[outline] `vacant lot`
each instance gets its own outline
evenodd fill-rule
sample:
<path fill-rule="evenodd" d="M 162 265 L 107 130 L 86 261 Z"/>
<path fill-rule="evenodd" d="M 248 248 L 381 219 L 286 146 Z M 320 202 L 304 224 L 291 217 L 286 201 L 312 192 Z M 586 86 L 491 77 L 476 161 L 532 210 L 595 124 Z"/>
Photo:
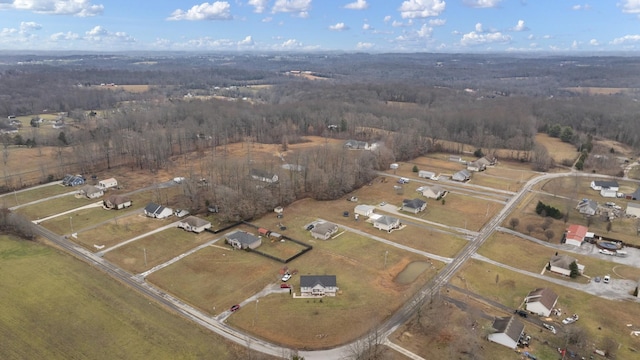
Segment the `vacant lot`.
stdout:
<path fill-rule="evenodd" d="M 559 331 L 558 335 L 550 338 L 549 345 L 552 349 L 565 346 L 565 339 L 560 334 L 572 327 L 581 327 L 589 337 L 589 347 L 583 354 L 591 353 L 595 348 L 601 348 L 606 338 L 614 339 L 620 346 L 617 350 L 617 356 L 621 359 L 630 359 L 635 358 L 633 349 L 638 349 L 640 345 L 640 338 L 629 336 L 630 329 L 634 329 L 640 322 L 640 314 L 636 311 L 638 304 L 631 302 L 614 302 L 532 278 L 519 274 L 479 261 L 470 260 L 452 281 L 454 285 L 467 289 L 513 308 L 519 307 L 522 303 L 525 295 L 530 291 L 539 287 L 549 287 L 560 296 L 556 307 L 563 309 L 564 316 L 574 313 L 580 314 L 580 320 L 576 324 L 565 326 L 560 323 L 563 317 L 557 317 L 550 321 Z M 525 331 L 531 331 L 531 325 L 525 325 Z M 635 326 L 630 328 L 626 325 L 631 323 Z"/>
<path fill-rule="evenodd" d="M 204 330 L 190 322 L 170 313 L 87 265 L 46 246 L 0 235 L 0 288 L 0 301 L 3 305 L 0 311 L 0 333 L 3 359 L 98 359 L 109 358 L 132 359 L 230 359 L 232 347 L 210 332 Z"/>
<path fill-rule="evenodd" d="M 149 218 L 138 212 L 128 214 L 114 211 L 105 211 L 113 217 L 96 227 L 90 228 L 84 231 L 79 231 L 77 239 L 73 239 L 73 241 L 92 251 L 98 251 L 93 245 L 103 246 L 109 248 L 119 243 L 151 231 L 167 223 L 160 220 Z"/>
<path fill-rule="evenodd" d="M 96 199 L 90 200 L 86 198 L 79 198 L 72 195 L 68 195 L 66 196 L 49 200 L 19 208 L 17 211 L 32 220 L 40 219 L 58 214 L 70 210 L 87 205 L 98 202 Z"/>
<path fill-rule="evenodd" d="M 167 261 L 199 245 L 215 238 L 215 235 L 207 232 L 197 234 L 189 232 L 176 228 L 172 228 L 145 237 L 113 250 L 105 254 L 105 258 L 124 269 L 134 274 L 142 272 Z"/>
<path fill-rule="evenodd" d="M 54 183 L 47 186 L 40 187 L 28 190 L 5 194 L 0 197 L 0 202 L 3 206 L 10 207 L 27 203 L 49 197 L 61 194 L 77 191 L 79 189 L 67 187 Z"/>
<path fill-rule="evenodd" d="M 314 249 L 288 264 L 289 269 L 296 269 L 300 272 L 289 281 L 299 293 L 299 275 L 316 274 L 336 274 L 341 294 L 335 298 L 313 299 L 294 299 L 286 292 L 261 298 L 258 303 L 245 306 L 228 320 L 230 324 L 247 330 L 269 340 L 299 348 L 313 348 L 333 346 L 355 338 L 387 317 L 435 273 L 443 264 L 435 263 L 408 285 L 396 284 L 393 279 L 412 261 L 428 261 L 423 258 L 351 233 L 344 233 L 338 239 L 314 243 Z M 218 313 L 237 303 L 241 302 L 270 284 L 279 289 L 279 271 L 284 265 L 249 252 L 228 250 L 223 247 L 212 246 L 183 259 L 177 263 L 151 275 L 148 280 L 207 311 Z M 308 319 L 301 322 L 291 319 Z"/>
<path fill-rule="evenodd" d="M 579 154 L 575 146 L 571 144 L 563 142 L 558 138 L 553 138 L 544 133 L 538 133 L 535 137 L 535 141 L 546 148 L 549 154 L 558 165 L 564 161 L 562 160 L 569 160 L 574 161 L 579 155 Z"/>

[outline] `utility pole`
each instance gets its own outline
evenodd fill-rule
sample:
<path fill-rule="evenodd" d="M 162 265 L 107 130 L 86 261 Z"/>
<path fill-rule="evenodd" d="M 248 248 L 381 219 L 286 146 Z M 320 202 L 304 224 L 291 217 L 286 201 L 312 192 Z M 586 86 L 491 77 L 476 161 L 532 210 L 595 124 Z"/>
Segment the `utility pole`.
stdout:
<path fill-rule="evenodd" d="M 69 217 L 70 222 L 71 236 L 74 232 L 73 227 L 72 216 Z"/>
<path fill-rule="evenodd" d="M 143 248 L 144 255 L 144 259 L 145 267 L 147 266 L 147 259 L 146 248 L 147 247 Z"/>

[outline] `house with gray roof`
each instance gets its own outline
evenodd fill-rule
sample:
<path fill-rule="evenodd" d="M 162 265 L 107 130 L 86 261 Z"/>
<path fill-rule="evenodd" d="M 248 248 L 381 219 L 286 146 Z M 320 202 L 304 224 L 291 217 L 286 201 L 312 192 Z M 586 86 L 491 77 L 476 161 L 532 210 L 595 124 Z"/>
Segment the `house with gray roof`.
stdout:
<path fill-rule="evenodd" d="M 261 238 L 258 237 L 247 232 L 241 231 L 240 230 L 227 234 L 225 237 L 226 242 L 230 245 L 237 249 L 255 249 L 261 245 Z"/>
<path fill-rule="evenodd" d="M 513 316 L 506 318 L 496 318 L 491 327 L 496 331 L 488 336 L 488 340 L 502 345 L 512 349 L 516 349 L 518 343 L 524 332 L 524 324 Z"/>
<path fill-rule="evenodd" d="M 333 223 L 327 222 L 324 222 L 317 224 L 312 228 L 310 232 L 312 237 L 323 240 L 327 240 L 332 237 L 336 233 L 337 233 L 339 229 L 337 225 Z"/>
<path fill-rule="evenodd" d="M 584 270 L 585 266 L 577 262 L 577 259 L 565 254 L 558 255 L 552 256 L 549 262 L 549 271 L 553 272 L 567 276 L 570 276 L 571 271 L 570 266 L 575 261 L 578 267 L 578 271 L 582 274 Z"/>
<path fill-rule="evenodd" d="M 170 208 L 150 202 L 144 209 L 144 212 L 147 217 L 155 218 L 159 219 L 163 219 L 173 215 L 173 210 Z"/>
<path fill-rule="evenodd" d="M 92 185 L 84 185 L 78 193 L 90 199 L 93 199 L 101 197 L 104 195 L 104 191 L 102 189 Z"/>
<path fill-rule="evenodd" d="M 385 231 L 391 232 L 392 230 L 397 229 L 400 227 L 400 220 L 397 218 L 392 217 L 387 215 L 383 215 L 374 220 L 373 226 L 378 229 Z"/>
<path fill-rule="evenodd" d="M 591 216 L 596 214 L 598 210 L 598 204 L 596 201 L 589 199 L 582 199 L 576 207 L 577 210 L 582 214 Z"/>
<path fill-rule="evenodd" d="M 300 275 L 300 280 L 301 296 L 315 296 L 313 297 L 321 296 L 336 296 L 338 289 L 337 284 L 336 275 Z"/>
<path fill-rule="evenodd" d="M 592 181 L 590 185 L 590 186 L 593 190 L 600 191 L 603 189 L 608 189 L 614 191 L 619 191 L 619 185 L 617 181 L 613 180 L 614 181 Z"/>
<path fill-rule="evenodd" d="M 452 180 L 456 181 L 463 182 L 470 180 L 471 176 L 471 174 L 468 169 L 463 169 L 453 174 L 452 179 Z"/>
<path fill-rule="evenodd" d="M 402 210 L 416 214 L 420 212 L 425 210 L 427 206 L 426 202 L 420 199 L 404 199 L 403 202 L 402 206 Z"/>
<path fill-rule="evenodd" d="M 445 194 L 445 190 L 440 186 L 438 185 L 435 185 L 431 186 L 426 186 L 422 187 L 421 192 L 422 195 L 428 198 L 436 199 L 440 199 Z"/>
<path fill-rule="evenodd" d="M 128 196 L 122 195 L 109 195 L 103 202 L 103 207 L 107 209 L 113 209 L 118 210 L 126 208 L 132 206 L 132 200 Z"/>

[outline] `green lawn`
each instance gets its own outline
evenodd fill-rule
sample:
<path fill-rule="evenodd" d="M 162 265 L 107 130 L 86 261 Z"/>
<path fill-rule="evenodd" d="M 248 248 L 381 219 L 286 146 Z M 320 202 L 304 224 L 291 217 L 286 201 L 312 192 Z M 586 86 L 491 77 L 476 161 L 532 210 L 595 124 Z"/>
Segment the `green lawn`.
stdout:
<path fill-rule="evenodd" d="M 212 333 L 167 311 L 82 262 L 37 243 L 0 235 L 0 301 L 3 305 L 0 311 L 0 351 L 2 359 L 168 359 L 230 359 L 232 347 Z"/>

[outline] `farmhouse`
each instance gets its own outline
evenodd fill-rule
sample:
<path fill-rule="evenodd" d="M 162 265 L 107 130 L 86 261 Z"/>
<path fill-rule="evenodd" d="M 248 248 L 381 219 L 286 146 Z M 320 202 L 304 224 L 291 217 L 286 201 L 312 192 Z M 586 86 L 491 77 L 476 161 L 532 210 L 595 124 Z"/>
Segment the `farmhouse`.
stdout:
<path fill-rule="evenodd" d="M 338 232 L 338 225 L 328 222 L 323 222 L 314 226 L 314 227 L 311 231 L 311 236 L 317 239 L 326 240 L 330 238 L 336 233 Z"/>
<path fill-rule="evenodd" d="M 130 198 L 126 196 L 122 195 L 111 195 L 103 202 L 103 206 L 108 209 L 114 209 L 118 210 L 126 208 L 132 206 L 132 202 Z"/>
<path fill-rule="evenodd" d="M 435 186 L 429 186 L 423 187 L 422 191 L 422 195 L 428 198 L 436 199 L 440 199 L 445 193 L 444 189 L 438 185 L 433 185 Z"/>
<path fill-rule="evenodd" d="M 537 288 L 529 293 L 525 298 L 526 310 L 533 313 L 546 317 L 550 316 L 551 312 L 555 306 L 558 299 L 558 295 L 554 293 L 551 289 L 547 288 Z"/>
<path fill-rule="evenodd" d="M 467 163 L 467 170 L 472 171 L 478 172 L 483 171 L 486 169 L 486 165 L 483 164 L 477 161 L 473 161 L 475 162 L 471 162 Z"/>
<path fill-rule="evenodd" d="M 609 189 L 615 191 L 619 191 L 619 186 L 618 182 L 614 180 L 615 181 L 592 181 L 590 185 L 591 188 L 596 191 L 600 191 L 603 189 Z"/>
<path fill-rule="evenodd" d="M 462 170 L 457 172 L 452 176 L 452 180 L 462 182 L 468 181 L 471 177 L 471 173 L 468 170 L 464 169 Z"/>
<path fill-rule="evenodd" d="M 227 234 L 225 238 L 227 243 L 237 249 L 255 249 L 261 245 L 261 239 L 249 233 L 242 231 L 237 231 Z"/>
<path fill-rule="evenodd" d="M 207 229 L 211 228 L 211 222 L 194 216 L 190 216 L 178 222 L 178 227 L 190 232 L 201 233 Z"/>
<path fill-rule="evenodd" d="M 335 296 L 338 290 L 337 283 L 335 275 L 301 275 L 300 278 L 301 296 Z"/>
<path fill-rule="evenodd" d="M 356 205 L 354 209 L 354 213 L 360 215 L 370 217 L 373 213 L 375 209 L 375 207 L 370 205 Z"/>
<path fill-rule="evenodd" d="M 633 216 L 640 217 L 640 204 L 631 202 L 630 201 L 627 205 L 626 212 L 627 215 Z"/>
<path fill-rule="evenodd" d="M 596 214 L 598 209 L 598 204 L 596 201 L 588 199 L 584 199 L 579 202 L 579 203 L 576 208 L 581 214 L 592 216 Z"/>
<path fill-rule="evenodd" d="M 85 185 L 80 189 L 79 194 L 80 194 L 87 197 L 87 198 L 92 199 L 98 198 L 103 196 L 104 194 L 103 190 L 95 186 L 89 185 Z"/>
<path fill-rule="evenodd" d="M 380 230 L 382 230 L 390 232 L 395 229 L 398 229 L 400 226 L 400 220 L 391 216 L 383 215 L 374 220 L 374 227 Z"/>
<path fill-rule="evenodd" d="M 584 226 L 572 224 L 566 230 L 563 236 L 563 240 L 561 242 L 565 243 L 568 245 L 581 246 L 588 232 L 588 228 Z"/>
<path fill-rule="evenodd" d="M 114 178 L 108 178 L 110 179 L 106 179 L 99 181 L 97 186 L 102 189 L 114 188 L 118 186 L 118 183 L 116 179 Z"/>
<path fill-rule="evenodd" d="M 151 202 L 144 208 L 144 212 L 147 217 L 162 219 L 166 218 L 172 215 L 174 211 L 170 208 L 159 205 L 152 202 Z"/>
<path fill-rule="evenodd" d="M 78 175 L 67 175 L 63 178 L 62 183 L 62 185 L 67 186 L 77 186 L 85 184 L 85 180 L 82 176 Z"/>
<path fill-rule="evenodd" d="M 257 180 L 268 183 L 276 183 L 278 180 L 278 175 L 270 173 L 266 171 L 259 169 L 251 169 L 250 171 L 250 175 L 252 179 Z"/>
<path fill-rule="evenodd" d="M 550 271 L 561 274 L 569 277 L 571 272 L 570 267 L 571 263 L 576 262 L 578 267 L 578 271 L 582 274 L 584 270 L 584 265 L 577 263 L 577 259 L 567 255 L 556 255 L 552 257 L 549 263 Z"/>
<path fill-rule="evenodd" d="M 436 173 L 429 171 L 424 170 L 420 170 L 418 173 L 418 175 L 419 177 L 433 180 L 438 180 L 438 177 Z"/>
<path fill-rule="evenodd" d="M 402 210 L 416 214 L 419 212 L 426 210 L 427 204 L 425 201 L 418 199 L 404 199 L 403 201 Z"/>
<path fill-rule="evenodd" d="M 487 340 L 500 344 L 509 348 L 514 349 L 517 347 L 518 343 L 524 332 L 524 324 L 513 316 L 506 318 L 496 318 L 491 326 L 496 332 L 489 335 Z"/>

